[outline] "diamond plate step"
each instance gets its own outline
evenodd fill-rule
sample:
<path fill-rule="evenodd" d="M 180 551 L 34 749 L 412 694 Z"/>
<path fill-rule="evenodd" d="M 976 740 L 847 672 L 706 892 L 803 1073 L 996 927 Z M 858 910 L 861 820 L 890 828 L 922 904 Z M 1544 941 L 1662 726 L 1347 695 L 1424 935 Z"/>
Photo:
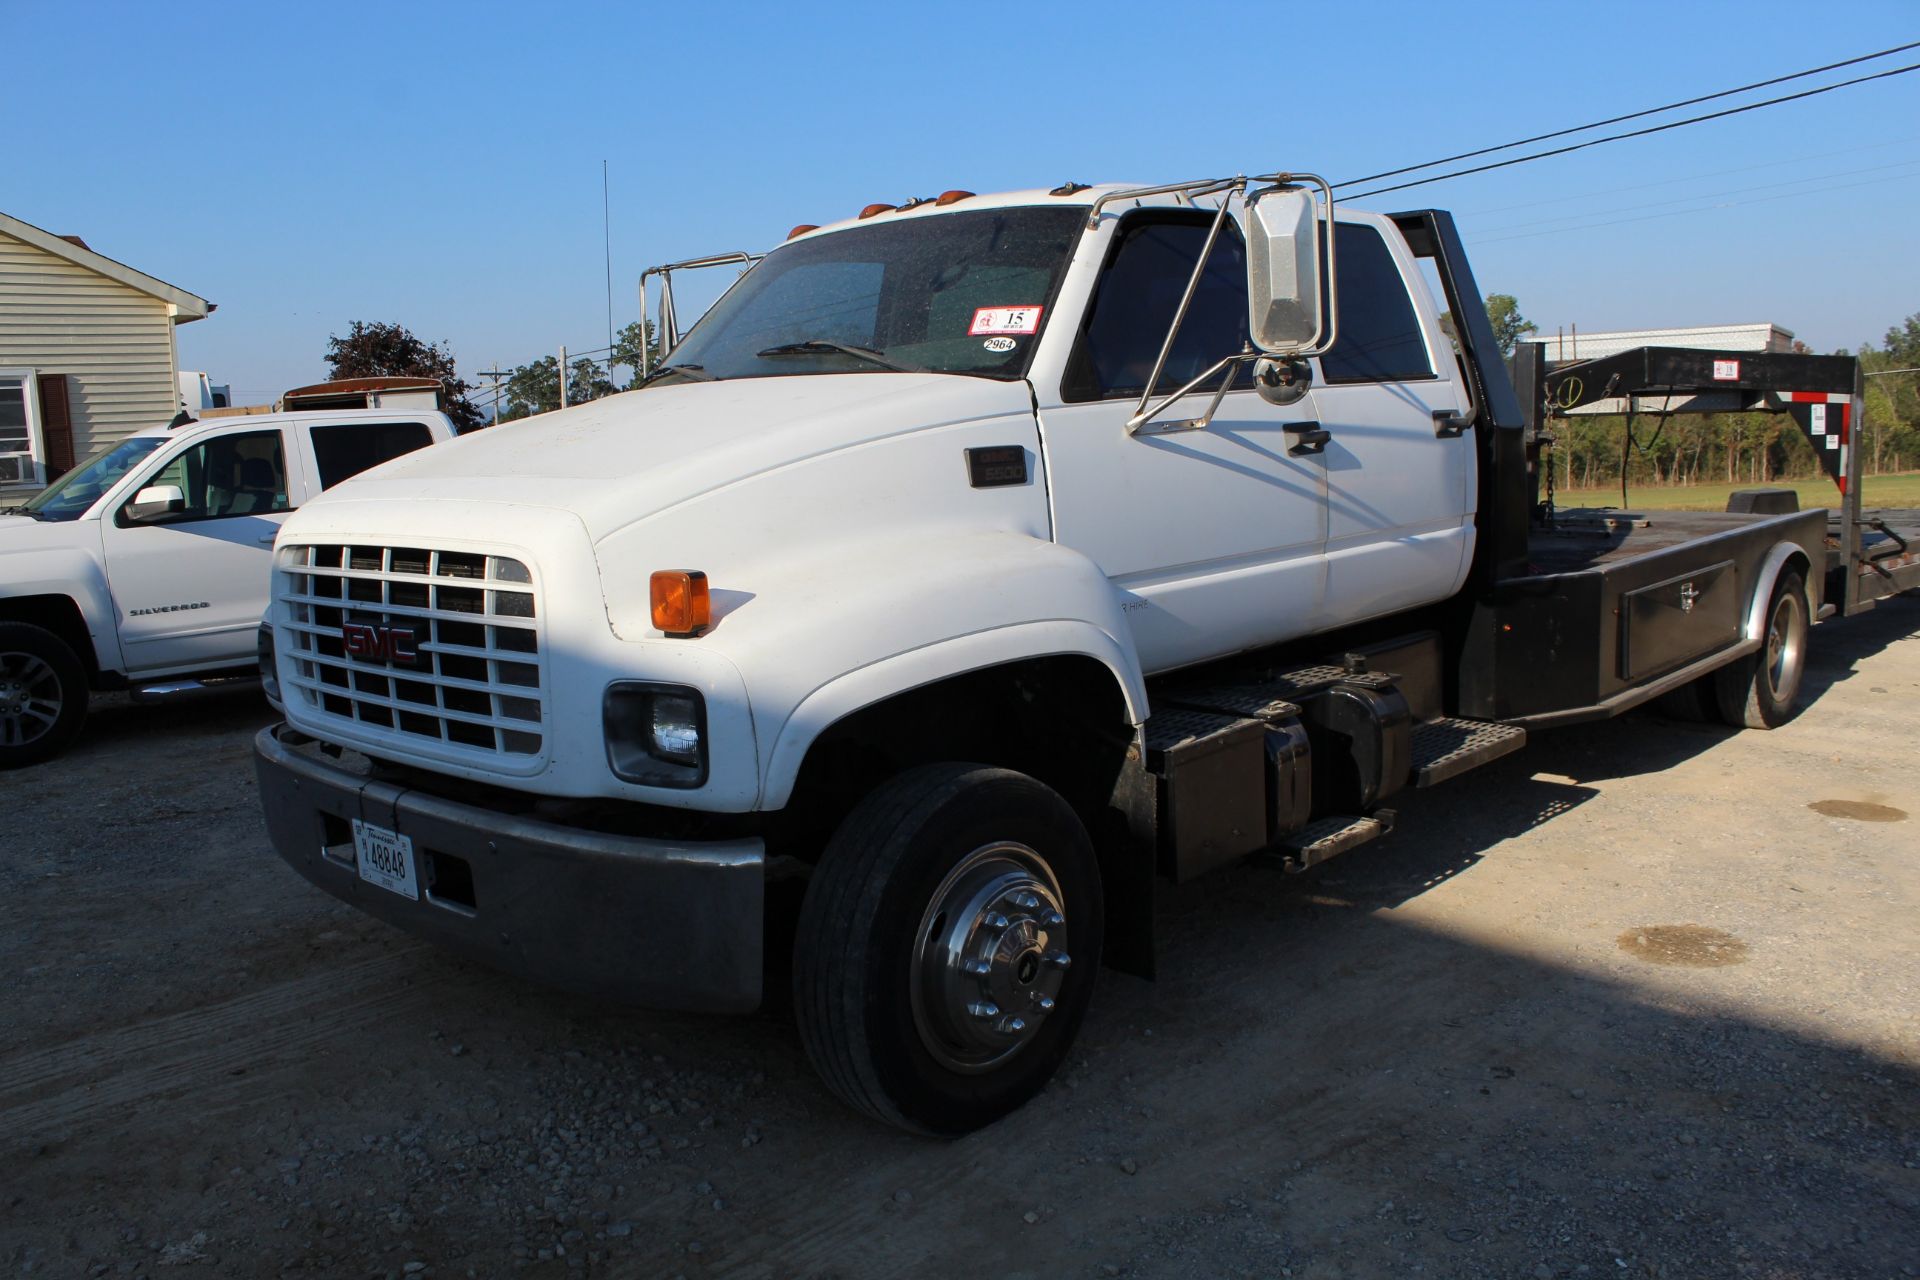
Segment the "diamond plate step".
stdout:
<path fill-rule="evenodd" d="M 1472 770 L 1519 749 L 1526 743 L 1526 732 L 1522 727 L 1461 718 L 1445 717 L 1416 726 L 1413 731 L 1411 746 L 1415 786 L 1430 787 Z"/>
<path fill-rule="evenodd" d="M 1283 856 L 1283 868 L 1290 873 L 1298 873 L 1368 842 L 1391 831 L 1395 813 L 1391 810 L 1377 810 L 1374 815 L 1366 817 L 1338 815 L 1319 820 L 1282 839 L 1277 845 Z"/>

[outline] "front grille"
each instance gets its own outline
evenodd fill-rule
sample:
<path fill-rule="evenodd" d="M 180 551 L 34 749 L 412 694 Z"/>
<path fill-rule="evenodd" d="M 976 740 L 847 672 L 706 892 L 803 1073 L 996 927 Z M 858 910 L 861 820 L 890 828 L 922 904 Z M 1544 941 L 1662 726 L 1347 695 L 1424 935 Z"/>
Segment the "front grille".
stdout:
<path fill-rule="evenodd" d="M 286 648 L 292 666 L 286 682 L 308 708 L 381 731 L 444 744 L 443 753 L 458 757 L 480 752 L 523 758 L 539 757 L 544 749 L 548 713 L 544 676 L 544 650 L 534 577 L 523 560 L 484 553 L 381 545 L 295 544 L 280 551 L 280 592 L 290 615 Z"/>

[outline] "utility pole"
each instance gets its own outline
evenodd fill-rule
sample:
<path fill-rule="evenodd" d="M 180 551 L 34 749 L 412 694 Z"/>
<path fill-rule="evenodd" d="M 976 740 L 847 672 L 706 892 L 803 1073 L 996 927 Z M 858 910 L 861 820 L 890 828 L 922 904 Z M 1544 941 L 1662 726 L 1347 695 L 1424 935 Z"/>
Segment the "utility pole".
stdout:
<path fill-rule="evenodd" d="M 492 424 L 498 424 L 501 402 L 501 386 L 502 380 L 510 376 L 507 372 L 499 370 L 497 366 L 493 370 L 483 371 L 477 371 L 477 376 L 489 379 L 492 384 L 493 397 L 492 402 L 493 413 Z"/>
<path fill-rule="evenodd" d="M 559 349 L 559 407 L 563 409 L 568 408 L 568 382 L 567 349 L 563 344 Z"/>

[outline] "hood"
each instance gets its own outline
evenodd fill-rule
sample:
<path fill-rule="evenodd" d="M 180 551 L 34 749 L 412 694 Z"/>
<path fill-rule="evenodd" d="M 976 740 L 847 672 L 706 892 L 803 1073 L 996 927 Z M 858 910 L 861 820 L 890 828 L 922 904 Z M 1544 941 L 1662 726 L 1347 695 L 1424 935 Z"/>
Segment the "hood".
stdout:
<path fill-rule="evenodd" d="M 576 513 L 594 541 L 695 497 L 812 458 L 924 429 L 983 419 L 1033 413 L 1027 383 L 937 374 L 856 373 L 743 379 L 664 386 L 614 395 L 585 405 L 487 429 L 397 459 L 337 490 L 355 501 L 478 501 L 560 508 Z M 327 504 L 326 494 L 308 508 Z"/>

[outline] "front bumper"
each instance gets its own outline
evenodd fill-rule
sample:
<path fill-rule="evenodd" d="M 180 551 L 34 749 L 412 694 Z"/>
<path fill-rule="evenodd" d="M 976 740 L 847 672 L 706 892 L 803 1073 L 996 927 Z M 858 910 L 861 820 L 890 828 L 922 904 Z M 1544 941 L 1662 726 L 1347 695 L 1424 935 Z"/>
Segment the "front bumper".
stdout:
<path fill-rule="evenodd" d="M 761 998 L 764 925 L 764 846 L 757 838 L 714 842 L 652 840 L 599 833 L 497 812 L 372 780 L 296 744 L 307 740 L 284 725 L 273 725 L 256 737 L 256 769 L 272 844 L 287 862 L 318 887 L 403 930 L 506 970 L 592 995 L 651 1007 L 739 1012 L 755 1009 Z M 354 818 L 401 833 L 412 839 L 420 898 L 415 902 L 359 877 L 350 826 Z"/>

